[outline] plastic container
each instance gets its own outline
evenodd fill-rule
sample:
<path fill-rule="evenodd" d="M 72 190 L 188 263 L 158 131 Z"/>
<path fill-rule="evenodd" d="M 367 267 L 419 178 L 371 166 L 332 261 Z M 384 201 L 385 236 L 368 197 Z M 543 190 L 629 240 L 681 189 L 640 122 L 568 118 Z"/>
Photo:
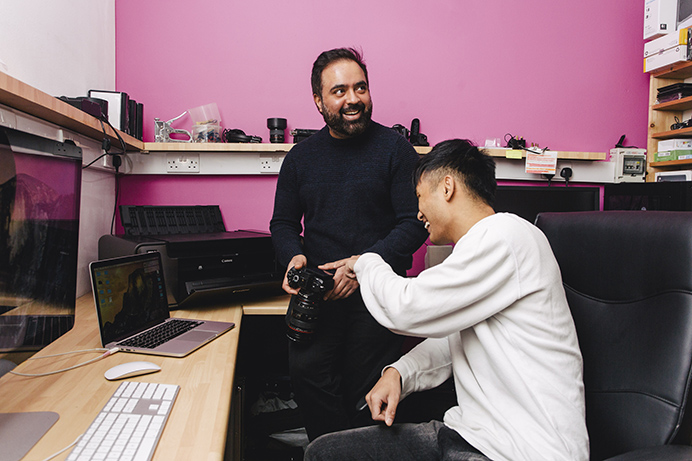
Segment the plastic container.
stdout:
<path fill-rule="evenodd" d="M 192 142 L 209 142 L 218 143 L 222 142 L 221 135 L 221 126 L 217 124 L 197 124 L 193 125 L 192 136 Z"/>
<path fill-rule="evenodd" d="M 194 108 L 188 111 L 193 121 L 192 134 L 192 142 L 222 142 L 221 135 L 221 121 L 219 111 L 216 103 L 212 103 Z"/>
<path fill-rule="evenodd" d="M 188 111 L 195 125 L 200 124 L 213 124 L 220 125 L 221 121 L 219 111 L 216 103 L 211 103 L 191 109 Z"/>

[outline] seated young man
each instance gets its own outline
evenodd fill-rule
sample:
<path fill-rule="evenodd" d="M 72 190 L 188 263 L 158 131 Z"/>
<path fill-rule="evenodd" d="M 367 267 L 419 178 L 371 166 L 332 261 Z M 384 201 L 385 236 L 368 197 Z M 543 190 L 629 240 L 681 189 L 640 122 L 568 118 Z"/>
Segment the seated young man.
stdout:
<path fill-rule="evenodd" d="M 363 459 L 424 460 L 440 459 L 545 460 L 589 460 L 588 434 L 586 428 L 581 356 L 573 322 L 562 285 L 559 268 L 545 236 L 532 224 L 512 214 L 494 212 L 492 207 L 496 186 L 494 160 L 466 140 L 450 140 L 439 144 L 421 160 L 414 175 L 419 203 L 419 215 L 435 244 L 455 243 L 452 254 L 442 263 L 424 271 L 416 278 L 399 277 L 378 255 L 369 253 L 321 266 L 326 271 L 345 266 L 349 277 L 357 277 L 367 308 L 379 323 L 397 333 L 428 338 L 399 360 L 385 368 L 380 379 L 366 397 L 372 418 L 384 424 L 324 435 L 307 447 L 305 460 Z M 451 376 L 454 380 L 458 404 L 447 411 L 443 422 L 433 421 L 421 424 L 394 424 L 398 402 L 410 393 L 433 388 Z"/>

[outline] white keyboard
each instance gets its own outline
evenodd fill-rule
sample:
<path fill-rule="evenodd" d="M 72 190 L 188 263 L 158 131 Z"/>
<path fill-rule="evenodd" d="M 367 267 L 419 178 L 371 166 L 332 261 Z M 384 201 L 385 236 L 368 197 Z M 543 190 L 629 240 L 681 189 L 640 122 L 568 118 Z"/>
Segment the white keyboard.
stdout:
<path fill-rule="evenodd" d="M 126 381 L 121 383 L 108 402 L 94 420 L 67 458 L 68 461 L 105 460 L 130 461 L 147 461 L 151 459 L 173 405 L 179 389 L 178 385 L 130 382 Z"/>

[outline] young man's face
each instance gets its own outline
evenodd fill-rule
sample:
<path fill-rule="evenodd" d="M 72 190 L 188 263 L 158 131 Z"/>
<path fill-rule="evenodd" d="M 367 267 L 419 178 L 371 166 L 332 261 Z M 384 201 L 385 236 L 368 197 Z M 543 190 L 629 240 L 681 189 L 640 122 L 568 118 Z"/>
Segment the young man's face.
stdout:
<path fill-rule="evenodd" d="M 344 139 L 356 136 L 363 133 L 371 120 L 372 104 L 368 85 L 363 71 L 357 63 L 351 60 L 340 60 L 332 63 L 322 71 L 322 94 L 313 96 L 318 109 L 329 127 L 332 136 L 339 139 Z"/>
<path fill-rule="evenodd" d="M 444 197 L 443 186 L 438 177 L 431 178 L 429 174 L 424 174 L 417 185 L 416 192 L 419 210 L 418 219 L 424 223 L 430 237 L 431 243 L 441 245 L 453 242 L 447 231 L 448 224 L 446 218 L 448 214 L 445 209 L 446 201 Z"/>

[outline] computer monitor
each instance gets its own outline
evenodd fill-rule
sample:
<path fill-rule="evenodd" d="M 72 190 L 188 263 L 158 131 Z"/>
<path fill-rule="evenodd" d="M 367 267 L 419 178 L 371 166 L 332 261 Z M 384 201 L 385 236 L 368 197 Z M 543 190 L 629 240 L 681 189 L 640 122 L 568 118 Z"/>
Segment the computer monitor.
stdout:
<path fill-rule="evenodd" d="M 688 27 L 692 25 L 692 0 L 677 0 L 677 18 L 676 25 L 678 30 L 682 28 Z"/>
<path fill-rule="evenodd" d="M 74 323 L 82 156 L 82 150 L 74 144 L 58 142 L 5 127 L 0 127 L 0 351 L 38 350 L 71 328 Z"/>
<path fill-rule="evenodd" d="M 510 212 L 522 217 L 533 224 L 539 212 L 562 212 L 585 211 L 596 211 L 600 209 L 600 188 L 592 186 L 574 186 L 568 187 L 550 186 L 498 185 L 494 208 L 496 212 Z"/>
<path fill-rule="evenodd" d="M 692 211 L 692 182 L 686 181 L 678 182 L 654 182 L 609 184 L 604 186 L 604 210 L 647 210 L 670 211 Z"/>

